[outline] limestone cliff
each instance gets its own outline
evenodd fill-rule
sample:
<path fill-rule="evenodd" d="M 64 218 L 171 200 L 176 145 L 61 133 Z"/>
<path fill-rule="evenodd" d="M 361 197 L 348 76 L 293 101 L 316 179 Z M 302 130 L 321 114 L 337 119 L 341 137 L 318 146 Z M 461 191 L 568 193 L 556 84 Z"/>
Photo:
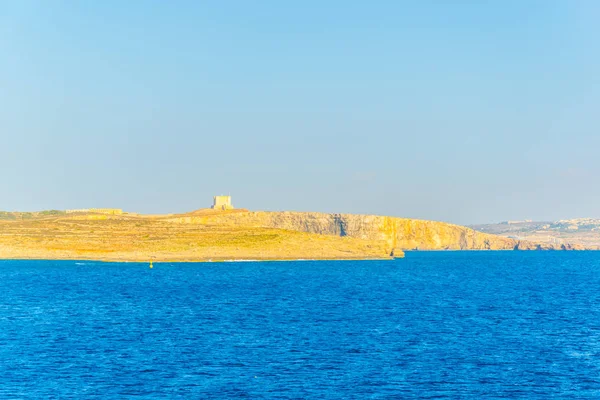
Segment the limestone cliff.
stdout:
<path fill-rule="evenodd" d="M 417 249 L 424 250 L 502 250 L 565 249 L 570 249 L 566 246 L 539 245 L 531 242 L 521 241 L 494 235 L 478 232 L 466 227 L 440 222 L 371 215 L 337 214 L 329 214 L 309 212 L 240 212 L 229 214 L 196 215 L 191 214 L 169 217 L 170 222 L 210 225 L 226 225 L 230 224 L 297 231 L 370 240 L 384 241 L 391 253 L 394 249 L 407 250 Z"/>
<path fill-rule="evenodd" d="M 184 261 L 256 259 L 265 260 L 288 259 L 356 259 L 402 257 L 402 250 L 412 249 L 429 250 L 495 250 L 572 248 L 567 245 L 559 247 L 526 242 L 479 232 L 461 226 L 438 222 L 368 215 L 334 214 L 290 212 L 250 212 L 246 210 L 200 210 L 192 213 L 176 215 L 146 215 L 132 214 L 112 215 L 90 212 L 82 212 L 66 214 L 42 213 L 12 218 L 0 219 L 0 258 L 83 259 L 141 261 L 153 260 Z"/>

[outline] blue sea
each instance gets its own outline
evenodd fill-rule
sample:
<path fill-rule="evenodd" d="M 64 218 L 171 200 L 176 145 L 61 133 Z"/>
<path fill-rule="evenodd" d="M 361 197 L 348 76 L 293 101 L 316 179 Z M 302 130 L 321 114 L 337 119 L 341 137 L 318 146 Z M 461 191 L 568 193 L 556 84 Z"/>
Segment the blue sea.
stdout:
<path fill-rule="evenodd" d="M 221 399 L 238 398 L 261 399 L 487 399 L 516 398 L 539 399 L 600 399 L 600 252 L 408 252 L 406 258 L 393 261 L 315 261 L 172 264 L 114 263 L 62 261 L 0 261 L 0 399 L 166 399 Z"/>

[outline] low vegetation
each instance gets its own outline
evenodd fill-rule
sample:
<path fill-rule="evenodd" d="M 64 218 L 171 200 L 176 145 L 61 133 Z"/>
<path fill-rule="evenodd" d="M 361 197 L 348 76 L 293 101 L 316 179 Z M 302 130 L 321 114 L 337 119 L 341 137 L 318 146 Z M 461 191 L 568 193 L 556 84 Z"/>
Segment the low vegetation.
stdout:
<path fill-rule="evenodd" d="M 124 261 L 146 261 L 150 260 L 183 261 L 249 259 L 321 259 L 384 258 L 389 256 L 384 242 L 345 237 L 339 237 L 287 230 L 225 224 L 186 224 L 174 223 L 160 217 L 138 216 L 113 216 L 92 214 L 84 215 L 65 215 L 47 212 L 23 214 L 8 213 L 0 222 L 0 258 L 49 259 L 90 259 Z"/>

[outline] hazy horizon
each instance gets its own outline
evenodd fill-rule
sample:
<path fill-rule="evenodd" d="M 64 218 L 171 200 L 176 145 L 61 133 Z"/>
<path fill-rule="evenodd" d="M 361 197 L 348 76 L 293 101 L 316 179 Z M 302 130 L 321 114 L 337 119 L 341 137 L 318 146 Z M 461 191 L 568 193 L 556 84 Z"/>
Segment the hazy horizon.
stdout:
<path fill-rule="evenodd" d="M 599 3 L 592 1 L 512 1 L 479 3 L 424 1 L 415 3 L 384 1 L 373 4 L 349 1 L 286 3 L 279 2 L 208 4 L 186 1 L 168 3 L 157 1 L 47 2 L 23 0 L 0 4 L 0 125 L 2 152 L 0 159 L 0 210 L 26 211 L 96 207 L 116 207 L 143 213 L 184 212 L 210 206 L 213 194 L 231 194 L 236 207 L 257 210 L 286 210 L 374 214 L 445 221 L 464 225 L 526 219 L 553 220 L 599 216 L 600 188 L 592 181 L 600 172 L 597 156 L 600 140 L 597 107 L 600 101 Z"/>

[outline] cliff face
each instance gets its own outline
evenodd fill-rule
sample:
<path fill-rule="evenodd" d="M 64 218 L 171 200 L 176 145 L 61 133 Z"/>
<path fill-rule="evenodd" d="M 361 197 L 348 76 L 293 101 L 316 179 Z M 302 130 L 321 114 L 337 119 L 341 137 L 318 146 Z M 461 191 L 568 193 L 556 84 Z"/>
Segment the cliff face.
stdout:
<path fill-rule="evenodd" d="M 112 215 L 93 213 L 51 214 L 0 220 L 0 258 L 84 259 L 142 261 L 152 260 L 185 261 L 253 259 L 267 260 L 286 259 L 356 259 L 402 257 L 402 250 L 420 249 L 425 250 L 490 250 L 571 249 L 569 245 L 559 246 L 537 244 L 479 232 L 465 227 L 445 223 L 380 216 L 289 212 L 249 212 L 245 210 L 200 210 L 192 213 L 177 215 Z"/>
<path fill-rule="evenodd" d="M 268 228 L 273 228 L 337 236 L 344 236 L 362 239 L 384 241 L 390 251 L 419 249 L 424 250 L 522 250 L 545 249 L 562 249 L 562 247 L 547 245 L 542 246 L 531 242 L 519 241 L 499 236 L 478 232 L 462 226 L 439 222 L 370 215 L 332 214 L 297 212 L 241 212 L 243 213 L 203 216 L 196 216 L 192 214 L 170 218 L 171 222 L 211 225 L 232 224 Z"/>

